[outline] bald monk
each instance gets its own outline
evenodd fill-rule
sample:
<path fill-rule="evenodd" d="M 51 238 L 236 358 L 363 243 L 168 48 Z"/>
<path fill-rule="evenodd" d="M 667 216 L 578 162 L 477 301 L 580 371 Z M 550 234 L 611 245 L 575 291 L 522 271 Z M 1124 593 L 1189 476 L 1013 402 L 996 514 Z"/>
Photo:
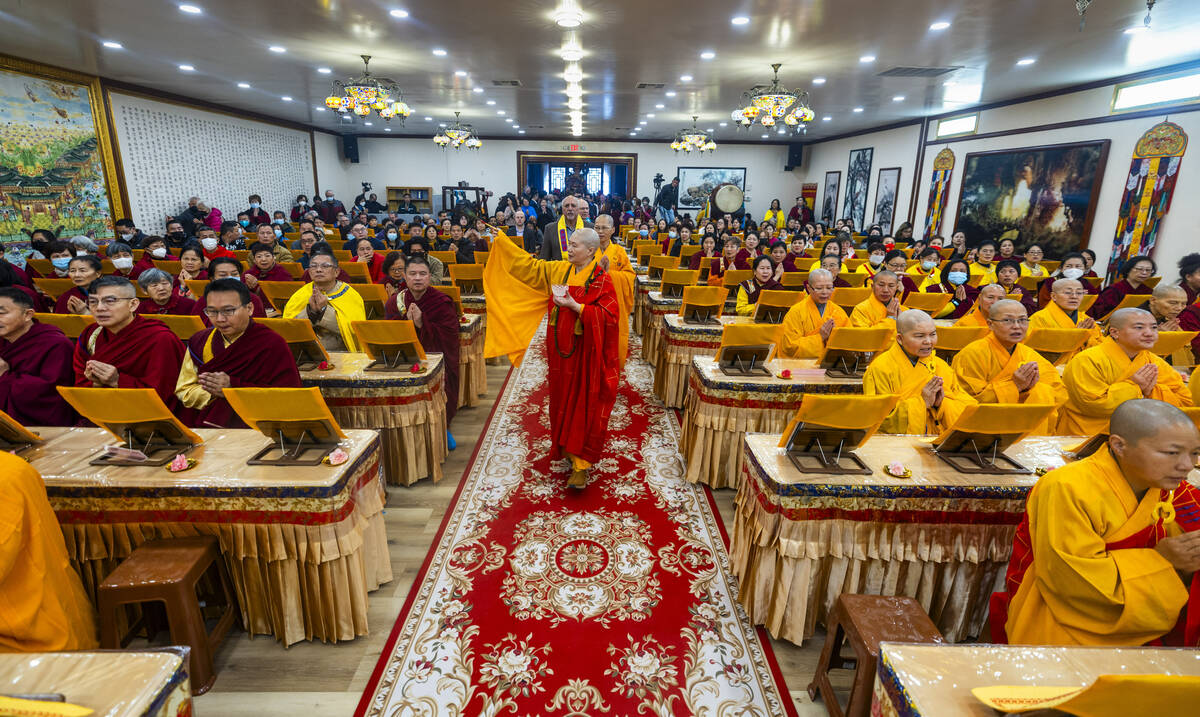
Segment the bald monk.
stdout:
<path fill-rule="evenodd" d="M 899 294 L 901 285 L 898 276 L 890 271 L 884 270 L 876 273 L 871 283 L 872 293 L 867 299 L 855 306 L 850 316 L 850 325 L 856 327 L 872 327 L 885 323 L 893 327 L 899 314 L 907 310 L 900 302 Z"/>
<path fill-rule="evenodd" d="M 983 286 L 979 291 L 974 306 L 954 323 L 954 327 L 969 327 L 973 326 L 982 327 L 988 326 L 988 319 L 991 306 L 1005 298 L 1006 292 L 1000 284 L 993 283 Z"/>
<path fill-rule="evenodd" d="M 937 339 L 936 327 L 928 313 L 916 309 L 903 311 L 897 320 L 897 338 L 894 346 L 874 358 L 864 376 L 863 391 L 865 395 L 884 394 L 898 394 L 901 400 L 881 425 L 881 432 L 900 434 L 937 434 L 955 422 L 967 406 L 975 404 L 976 400 L 960 387 L 953 371 L 947 363 L 936 356 L 934 349 Z"/>
<path fill-rule="evenodd" d="M 1126 308 L 1114 312 L 1109 321 L 1108 336 L 1097 346 L 1082 351 L 1067 363 L 1063 376 L 1069 399 L 1060 412 L 1059 435 L 1094 435 L 1106 430 L 1109 418 L 1118 406 L 1131 399 L 1152 398 L 1182 407 L 1193 406 L 1192 398 L 1180 374 L 1159 357 L 1150 352 L 1158 337 L 1157 324 L 1150 313 L 1140 309 Z"/>
<path fill-rule="evenodd" d="M 71 566 L 59 523 L 48 500 L 42 477 L 26 461 L 6 452 L 0 452 L 0 652 L 44 652 L 95 649 L 98 645 L 95 627 L 95 613 L 85 593 L 79 577 Z"/>
<path fill-rule="evenodd" d="M 183 345 L 173 332 L 159 320 L 135 314 L 139 303 L 133 284 L 127 279 L 117 276 L 103 276 L 90 285 L 87 305 L 96 322 L 84 329 L 75 348 L 73 361 L 76 386 L 134 388 L 153 388 L 170 408 L 175 408 L 174 391 L 184 352 Z"/>
<path fill-rule="evenodd" d="M 1140 646 L 1175 631 L 1185 605 L 1189 613 L 1200 608 L 1200 597 L 1191 598 L 1181 575 L 1200 571 L 1200 534 L 1186 516 L 1195 505 L 1196 489 L 1185 482 L 1200 455 L 1200 437 L 1193 422 L 1178 409 L 1161 401 L 1137 399 L 1124 402 L 1112 412 L 1108 442 L 1093 455 L 1049 472 L 1039 480 L 1028 495 L 1025 516 L 1018 528 L 1006 579 L 1006 592 L 993 595 L 993 637 L 1004 637 L 1012 644 L 1045 645 Z M 1159 503 L 1172 503 L 1179 508 L 1169 520 L 1158 510 Z M 1196 640 L 1194 619 L 1188 636 L 1175 634 L 1163 641 L 1171 644 L 1177 638 Z M 1004 626 L 1004 635 L 996 634 L 996 622 Z"/>
<path fill-rule="evenodd" d="M 834 274 L 824 269 L 815 269 L 810 272 L 807 282 L 807 296 L 788 310 L 782 322 L 777 354 L 778 358 L 818 358 L 834 328 L 848 325 L 849 319 L 844 310 L 830 300 L 833 292 Z"/>
<path fill-rule="evenodd" d="M 34 317 L 34 300 L 19 287 L 0 287 L 0 409 L 25 426 L 73 426 L 77 419 L 75 412 L 57 391 L 57 386 L 70 386 L 74 384 L 73 354 L 75 345 L 57 327 L 38 322 Z"/>
<path fill-rule="evenodd" d="M 1149 299 L 1138 307 L 1151 313 L 1158 324 L 1159 331 L 1184 331 L 1180 321 L 1183 310 L 1188 306 L 1187 293 L 1179 284 L 1160 284 L 1153 289 Z M 1194 363 L 1191 346 L 1186 346 L 1171 354 L 1163 357 L 1167 363 L 1176 366 L 1190 366 Z"/>
<path fill-rule="evenodd" d="M 981 404 L 1051 404 L 1060 406 L 1068 400 L 1066 390 L 1056 369 L 1037 352 L 1021 343 L 1027 334 L 1029 320 L 1024 305 L 1019 301 L 1002 299 L 992 304 L 988 321 L 990 334 L 967 345 L 953 359 L 953 368 L 962 388 Z M 1051 435 L 1057 426 L 1057 410 L 1034 430 L 1035 435 Z"/>
<path fill-rule="evenodd" d="M 601 258 L 600 265 L 607 270 L 616 291 L 619 307 L 619 312 L 617 324 L 618 338 L 619 366 L 623 366 L 628 354 L 629 316 L 632 309 L 636 276 L 625 249 L 611 241 L 615 230 L 612 217 L 607 214 L 599 214 L 594 223 L 594 228 L 601 240 L 600 254 Z"/>
<path fill-rule="evenodd" d="M 1083 299 L 1088 293 L 1086 287 L 1077 279 L 1062 278 L 1052 282 L 1050 294 L 1050 303 L 1030 317 L 1030 330 L 1047 329 L 1069 329 L 1076 328 L 1087 329 L 1089 333 L 1087 340 L 1079 350 L 1099 345 L 1103 337 L 1099 328 L 1094 319 L 1078 309 Z M 1068 362 L 1077 352 L 1063 360 Z"/>

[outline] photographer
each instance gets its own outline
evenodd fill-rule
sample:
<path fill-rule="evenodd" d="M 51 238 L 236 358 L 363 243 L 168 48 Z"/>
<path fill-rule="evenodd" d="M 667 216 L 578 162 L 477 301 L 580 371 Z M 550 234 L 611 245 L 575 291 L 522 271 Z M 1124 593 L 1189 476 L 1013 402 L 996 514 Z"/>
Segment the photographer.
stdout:
<path fill-rule="evenodd" d="M 662 187 L 659 191 L 655 201 L 655 206 L 657 211 L 661 212 L 662 219 L 664 217 L 669 225 L 675 222 L 678 201 L 679 177 L 674 177 L 670 184 Z"/>

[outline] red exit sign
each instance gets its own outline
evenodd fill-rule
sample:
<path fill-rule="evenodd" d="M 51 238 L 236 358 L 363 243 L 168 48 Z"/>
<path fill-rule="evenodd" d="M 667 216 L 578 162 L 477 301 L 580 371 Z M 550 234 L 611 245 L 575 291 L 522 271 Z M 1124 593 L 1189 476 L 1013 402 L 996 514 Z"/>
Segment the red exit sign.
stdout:
<path fill-rule="evenodd" d="M 584 146 L 579 144 L 572 144 L 568 145 L 564 145 L 563 149 L 567 151 L 580 151 L 584 150 Z"/>

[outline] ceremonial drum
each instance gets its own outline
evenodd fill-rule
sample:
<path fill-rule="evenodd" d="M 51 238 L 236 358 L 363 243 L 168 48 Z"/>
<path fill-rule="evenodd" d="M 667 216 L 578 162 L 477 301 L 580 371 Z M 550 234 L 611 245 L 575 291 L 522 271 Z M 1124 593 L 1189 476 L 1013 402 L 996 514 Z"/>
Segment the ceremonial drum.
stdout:
<path fill-rule="evenodd" d="M 712 208 L 711 219 L 726 215 L 735 215 L 743 213 L 744 194 L 741 188 L 731 183 L 727 183 L 716 186 L 710 194 L 710 204 Z"/>

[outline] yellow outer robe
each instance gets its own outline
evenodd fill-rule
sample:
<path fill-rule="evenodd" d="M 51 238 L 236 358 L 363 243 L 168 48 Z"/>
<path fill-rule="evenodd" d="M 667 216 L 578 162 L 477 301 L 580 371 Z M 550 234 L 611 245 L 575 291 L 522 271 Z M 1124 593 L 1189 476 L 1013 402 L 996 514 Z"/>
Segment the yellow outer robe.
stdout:
<path fill-rule="evenodd" d="M 519 366 L 528 347 L 546 313 L 552 285 L 568 271 L 569 261 L 547 261 L 534 258 L 504 234 L 494 240 L 483 275 L 484 290 L 488 306 L 488 325 L 485 334 L 485 357 L 507 356 L 514 366 Z M 583 286 L 595 266 L 597 256 L 583 271 L 569 273 L 568 285 Z"/>
<path fill-rule="evenodd" d="M 1085 312 L 1077 311 L 1077 320 L 1073 321 L 1067 313 L 1056 304 L 1052 302 L 1047 306 L 1030 316 L 1030 330 L 1041 328 L 1079 328 L 1078 323 L 1089 318 Z M 1080 350 L 1099 345 L 1103 338 L 1100 328 L 1094 324 L 1089 330 L 1088 339 Z M 1077 351 L 1064 361 L 1064 364 L 1080 352 Z"/>
<path fill-rule="evenodd" d="M 1106 431 L 1113 411 L 1124 401 L 1143 398 L 1142 390 L 1129 378 L 1141 367 L 1152 362 L 1158 366 L 1158 381 L 1149 397 L 1167 402 L 1180 407 L 1193 406 L 1192 398 L 1178 371 L 1150 352 L 1143 350 L 1131 360 L 1114 340 L 1106 337 L 1099 345 L 1082 351 L 1068 362 L 1063 373 L 1063 380 L 1069 399 L 1060 412 L 1058 431 L 1060 435 L 1093 435 Z"/>
<path fill-rule="evenodd" d="M 1054 404 L 1059 407 L 1067 401 L 1067 392 L 1055 367 L 1034 350 L 1022 344 L 1016 344 L 1011 355 L 992 333 L 967 345 L 955 356 L 952 366 L 962 388 L 981 404 Z M 1029 361 L 1037 362 L 1040 378 L 1023 399 L 1012 378 L 1014 371 Z M 1056 410 L 1033 431 L 1037 435 L 1052 435 L 1058 423 Z"/>
<path fill-rule="evenodd" d="M 995 262 L 986 266 L 978 262 L 973 262 L 969 264 L 969 276 L 982 276 L 983 278 L 977 286 L 983 286 L 997 282 L 997 278 L 995 272 Z"/>
<path fill-rule="evenodd" d="M 896 321 L 887 315 L 887 307 L 872 294 L 867 299 L 855 306 L 850 316 L 850 325 L 854 327 L 875 327 L 886 320 L 894 329 Z M 907 307 L 899 305 L 898 314 L 906 311 Z"/>
<path fill-rule="evenodd" d="M 603 253 L 609 260 L 608 272 L 612 279 L 617 296 L 619 308 L 618 325 L 619 344 L 618 345 L 620 366 L 624 365 L 628 355 L 629 319 L 634 300 L 636 275 L 625 248 L 611 241 Z"/>
<path fill-rule="evenodd" d="M 41 652 L 95 649 L 98 645 L 95 626 L 95 612 L 85 593 L 79 577 L 71 565 L 59 523 L 46 497 L 46 488 L 38 472 L 22 459 L 0 451 L 0 652 Z"/>
<path fill-rule="evenodd" d="M 811 296 L 807 296 L 791 307 L 783 319 L 778 346 L 777 357 L 791 359 L 809 359 L 819 357 L 824 347 L 819 331 L 826 320 L 832 319 L 837 327 L 848 326 L 849 319 L 844 310 L 831 301 L 825 304 L 824 314 L 818 311 L 817 305 Z"/>
<path fill-rule="evenodd" d="M 334 311 L 339 332 L 348 351 L 353 352 L 359 351 L 357 340 L 351 328 L 351 322 L 366 320 L 365 307 L 361 295 L 348 284 L 339 282 L 328 296 L 330 306 Z M 285 318 L 307 318 L 307 306 L 316 285 L 309 281 L 289 298 L 283 313 Z"/>
<path fill-rule="evenodd" d="M 935 355 L 917 360 L 915 365 L 898 342 L 872 361 L 864 375 L 863 391 L 865 395 L 896 394 L 901 397 L 897 406 L 881 424 L 880 432 L 896 434 L 937 434 L 956 421 L 966 407 L 977 402 L 960 387 L 951 367 Z M 927 382 L 936 375 L 943 379 L 944 399 L 935 410 L 927 407 L 921 393 Z"/>
<path fill-rule="evenodd" d="M 977 299 L 975 305 L 965 314 L 955 321 L 953 326 L 958 327 L 987 327 L 987 319 L 983 315 L 978 304 Z"/>
<path fill-rule="evenodd" d="M 1189 593 L 1173 567 L 1155 549 L 1123 549 L 1108 551 L 1106 544 L 1118 542 L 1155 523 L 1154 505 L 1164 498 L 1159 489 L 1150 488 L 1138 501 L 1106 445 L 1092 456 L 1049 472 L 1032 488 L 1026 504 L 1033 560 L 1009 606 L 1006 631 L 1011 644 L 1050 645 L 1137 646 L 1159 637 L 1173 629 Z M 1180 533 L 1177 523 L 1167 525 L 1168 534 Z"/>
<path fill-rule="evenodd" d="M 1045 268 L 1038 264 L 1032 270 L 1023 260 L 1019 267 L 1019 276 L 1024 277 L 1047 277 L 1048 274 Z"/>

